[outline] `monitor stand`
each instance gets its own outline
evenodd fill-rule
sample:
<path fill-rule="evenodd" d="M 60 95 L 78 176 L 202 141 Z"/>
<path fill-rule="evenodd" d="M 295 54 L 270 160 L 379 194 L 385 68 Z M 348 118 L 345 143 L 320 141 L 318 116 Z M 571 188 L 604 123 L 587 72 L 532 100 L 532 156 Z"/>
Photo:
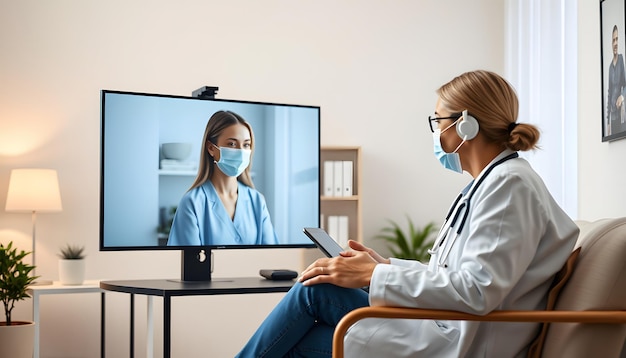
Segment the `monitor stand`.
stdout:
<path fill-rule="evenodd" d="M 211 281 L 212 265 L 211 249 L 195 248 L 186 248 L 181 251 L 181 282 L 204 282 Z"/>

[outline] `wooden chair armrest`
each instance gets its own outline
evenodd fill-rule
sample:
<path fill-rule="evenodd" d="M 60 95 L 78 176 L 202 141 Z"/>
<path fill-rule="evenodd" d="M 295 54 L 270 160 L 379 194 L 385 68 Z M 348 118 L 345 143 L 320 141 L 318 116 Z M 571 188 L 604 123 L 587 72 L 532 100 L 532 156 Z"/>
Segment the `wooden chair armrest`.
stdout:
<path fill-rule="evenodd" d="M 485 315 L 479 315 L 447 310 L 426 309 L 376 306 L 377 307 L 365 307 L 354 310 L 345 315 L 336 326 L 333 339 L 333 358 L 343 358 L 344 344 L 344 337 L 348 329 L 359 320 L 366 318 L 394 318 L 417 319 L 452 320 L 510 322 L 568 322 L 591 323 L 626 323 L 626 311 L 539 311 L 518 311 L 514 310 L 502 311 L 494 311 Z"/>

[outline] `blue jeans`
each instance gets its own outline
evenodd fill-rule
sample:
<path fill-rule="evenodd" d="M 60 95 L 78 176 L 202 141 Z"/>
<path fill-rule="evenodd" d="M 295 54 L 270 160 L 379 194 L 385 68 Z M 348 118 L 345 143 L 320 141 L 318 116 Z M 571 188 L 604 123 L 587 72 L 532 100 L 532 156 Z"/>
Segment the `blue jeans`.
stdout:
<path fill-rule="evenodd" d="M 329 284 L 322 284 L 310 286 L 304 286 L 300 283 L 296 283 L 274 309 L 264 321 L 240 353 L 236 357 L 246 358 L 271 357 L 330 357 L 332 353 L 332 339 L 335 326 L 345 314 L 357 308 L 369 305 L 368 294 L 360 289 L 348 289 Z"/>

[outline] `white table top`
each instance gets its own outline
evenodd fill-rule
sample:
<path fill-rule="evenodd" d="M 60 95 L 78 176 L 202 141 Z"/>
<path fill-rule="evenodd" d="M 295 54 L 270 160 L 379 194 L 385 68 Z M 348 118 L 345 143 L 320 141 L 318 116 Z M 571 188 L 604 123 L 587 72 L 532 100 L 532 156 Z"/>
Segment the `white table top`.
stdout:
<path fill-rule="evenodd" d="M 80 285 L 64 285 L 59 282 L 61 281 L 55 281 L 51 284 L 45 285 L 37 285 L 27 287 L 27 292 L 34 294 L 43 294 L 66 293 L 96 292 L 102 291 L 100 288 L 100 280 L 86 280 Z"/>

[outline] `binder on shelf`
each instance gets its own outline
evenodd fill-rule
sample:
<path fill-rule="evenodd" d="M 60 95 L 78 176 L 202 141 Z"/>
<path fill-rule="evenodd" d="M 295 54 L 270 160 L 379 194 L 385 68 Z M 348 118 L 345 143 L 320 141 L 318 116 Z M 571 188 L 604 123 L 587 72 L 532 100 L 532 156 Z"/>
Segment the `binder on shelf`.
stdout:
<path fill-rule="evenodd" d="M 353 196 L 353 162 L 348 160 L 349 161 L 343 161 L 342 166 L 343 170 L 342 179 L 342 183 L 343 188 L 342 192 L 342 196 Z"/>
<path fill-rule="evenodd" d="M 339 218 L 338 216 L 330 215 L 332 216 L 328 216 L 328 226 L 327 231 L 329 235 L 330 236 L 336 241 L 339 243 L 338 236 L 339 238 Z"/>
<path fill-rule="evenodd" d="M 343 189 L 343 161 L 334 161 L 334 170 L 333 168 L 334 173 L 334 177 L 333 181 L 334 185 L 334 195 L 332 196 L 344 196 L 342 195 Z"/>
<path fill-rule="evenodd" d="M 324 161 L 324 167 L 323 190 L 323 196 L 334 196 L 334 161 Z"/>
<path fill-rule="evenodd" d="M 348 226 L 348 216 L 339 216 L 338 219 L 338 240 L 339 245 L 345 248 L 348 247 L 349 234 L 348 231 L 349 231 Z"/>

